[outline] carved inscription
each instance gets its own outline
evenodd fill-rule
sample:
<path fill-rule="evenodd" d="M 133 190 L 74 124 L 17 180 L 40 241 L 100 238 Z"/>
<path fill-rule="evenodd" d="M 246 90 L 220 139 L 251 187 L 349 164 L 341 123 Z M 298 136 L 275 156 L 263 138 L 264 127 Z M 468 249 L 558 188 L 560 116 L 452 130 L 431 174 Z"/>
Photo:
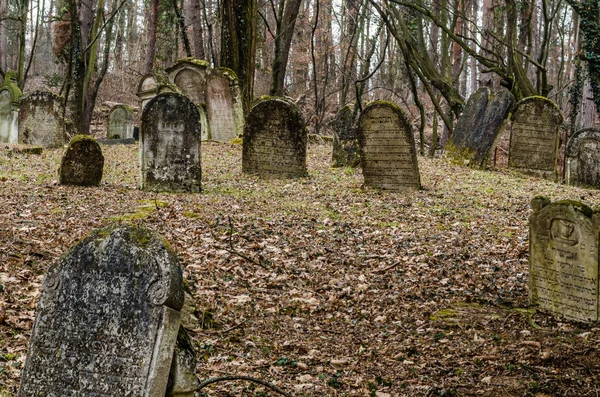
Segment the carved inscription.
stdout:
<path fill-rule="evenodd" d="M 409 124 L 402 113 L 389 105 L 376 102 L 364 109 L 359 121 L 359 141 L 363 171 L 366 185 L 374 187 L 392 190 L 415 190 L 419 188 L 420 184 L 416 154 Z"/>
<path fill-rule="evenodd" d="M 587 215 L 572 206 L 560 202 L 554 204 L 550 204 L 532 215 L 531 222 L 530 283 L 531 301 L 542 309 L 562 315 L 568 318 L 583 321 L 598 321 L 598 251 L 597 230 Z"/>
<path fill-rule="evenodd" d="M 260 102 L 253 108 L 248 116 L 244 134 L 243 159 L 243 172 L 285 177 L 297 177 L 306 175 L 306 130 L 301 116 L 293 104 L 279 99 L 273 99 Z"/>
<path fill-rule="evenodd" d="M 531 97 L 519 102 L 513 117 L 509 157 L 509 167 L 534 171 L 545 171 L 547 175 L 554 174 L 556 167 L 558 139 L 558 130 L 562 121 L 562 117 L 555 105 L 545 98 Z"/>

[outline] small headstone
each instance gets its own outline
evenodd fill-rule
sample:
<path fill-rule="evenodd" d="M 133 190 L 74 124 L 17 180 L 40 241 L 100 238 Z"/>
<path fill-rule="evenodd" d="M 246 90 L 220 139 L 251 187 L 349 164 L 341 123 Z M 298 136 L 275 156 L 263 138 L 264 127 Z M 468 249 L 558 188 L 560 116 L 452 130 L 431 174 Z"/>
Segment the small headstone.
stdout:
<path fill-rule="evenodd" d="M 269 98 L 261 101 L 253 106 L 246 119 L 246 123 L 244 128 L 242 168 L 244 173 L 286 178 L 302 177 L 307 175 L 306 163 L 307 132 L 303 118 L 297 106 L 289 101 L 282 98 Z"/>
<path fill-rule="evenodd" d="M 104 158 L 100 146 L 92 137 L 85 135 L 76 135 L 70 142 L 62 158 L 59 173 L 59 183 L 63 185 L 92 186 L 99 186 L 103 175 Z"/>
<path fill-rule="evenodd" d="M 357 167 L 360 163 L 359 151 L 354 120 L 354 113 L 351 105 L 346 105 L 340 109 L 332 123 L 334 133 L 333 140 L 332 163 L 332 167 Z"/>
<path fill-rule="evenodd" d="M 485 168 L 495 145 L 502 127 L 506 120 L 510 110 L 515 105 L 515 100 L 512 94 L 506 89 L 501 90 L 489 100 L 489 91 L 488 87 L 482 87 L 470 97 L 451 137 L 445 148 L 445 153 L 456 161 L 480 168 Z"/>
<path fill-rule="evenodd" d="M 181 325 L 178 334 L 177 341 L 170 370 L 167 391 L 165 397 L 194 397 L 194 392 L 198 389 L 199 381 L 195 373 L 196 365 L 195 348 L 186 331 Z"/>
<path fill-rule="evenodd" d="M 142 190 L 180 192 L 199 192 L 201 188 L 201 163 L 199 115 L 197 107 L 185 96 L 175 93 L 164 93 L 157 96 L 151 100 L 143 110 L 140 141 L 141 185 Z"/>
<path fill-rule="evenodd" d="M 140 101 L 140 108 L 143 110 L 147 104 L 152 98 L 158 94 L 159 85 L 158 84 L 157 77 L 152 73 L 142 76 L 138 86 L 137 91 L 137 95 Z"/>
<path fill-rule="evenodd" d="M 62 112 L 62 106 L 63 98 L 50 92 L 36 91 L 25 95 L 20 98 L 18 126 L 19 136 L 18 143 L 41 146 L 44 148 L 53 148 L 62 147 L 67 141 L 65 129 L 64 118 Z"/>
<path fill-rule="evenodd" d="M 166 69 L 169 81 L 177 86 L 182 92 L 186 96 L 196 105 L 205 104 L 206 90 L 206 79 L 209 63 L 203 60 L 192 58 L 185 58 L 180 60 L 172 66 Z"/>
<path fill-rule="evenodd" d="M 557 176 L 556 170 L 559 136 L 559 129 L 563 120 L 563 116 L 555 103 L 543 97 L 531 97 L 520 100 L 512 117 L 511 135 L 508 167 L 534 174 L 547 179 L 556 180 Z"/>
<path fill-rule="evenodd" d="M 385 101 L 376 101 L 366 106 L 359 119 L 357 133 L 365 186 L 397 191 L 410 191 L 420 189 L 420 177 L 413 134 L 411 127 L 403 111 L 395 104 Z"/>
<path fill-rule="evenodd" d="M 5 76 L 5 81 L 0 87 L 0 143 L 18 143 L 18 125 L 19 103 L 19 99 L 22 95 L 21 91 L 14 80 L 14 72 L 7 72 Z"/>
<path fill-rule="evenodd" d="M 115 226 L 95 231 L 67 252 L 46 274 L 33 328 L 18 397 L 48 396 L 99 396 L 112 397 L 133 396 L 164 397 L 178 331 L 183 298 L 182 275 L 176 256 L 168 247 L 162 237 L 148 230 L 129 226 Z"/>
<path fill-rule="evenodd" d="M 211 140 L 226 142 L 243 135 L 243 111 L 239 86 L 235 72 L 226 68 L 218 68 L 209 72 L 206 81 L 206 102 L 208 122 L 210 129 Z"/>
<path fill-rule="evenodd" d="M 562 201 L 551 203 L 546 197 L 537 197 L 532 200 L 533 212 L 530 219 L 530 239 L 529 284 L 531 304 L 539 305 L 540 309 L 571 319 L 582 321 L 598 321 L 598 237 L 600 218 L 588 207 L 578 202 L 570 201 Z"/>
<path fill-rule="evenodd" d="M 133 138 L 134 119 L 132 107 L 120 104 L 113 107 L 109 112 L 107 124 L 107 139 L 122 139 Z"/>
<path fill-rule="evenodd" d="M 596 188 L 600 188 L 600 130 L 591 128 L 581 130 L 577 132 L 569 138 L 566 149 L 567 155 L 567 180 L 569 184 L 577 186 L 583 186 Z"/>

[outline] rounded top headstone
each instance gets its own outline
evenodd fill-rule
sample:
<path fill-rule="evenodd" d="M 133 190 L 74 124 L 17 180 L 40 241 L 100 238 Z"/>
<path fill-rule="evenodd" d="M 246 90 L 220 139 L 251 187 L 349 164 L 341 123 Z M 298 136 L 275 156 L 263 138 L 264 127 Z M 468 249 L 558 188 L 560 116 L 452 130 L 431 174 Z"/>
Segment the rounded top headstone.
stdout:
<path fill-rule="evenodd" d="M 70 142 L 62 158 L 59 173 L 59 182 L 63 185 L 92 186 L 100 186 L 103 173 L 104 158 L 100 146 L 92 137 L 85 135 L 76 135 Z"/>

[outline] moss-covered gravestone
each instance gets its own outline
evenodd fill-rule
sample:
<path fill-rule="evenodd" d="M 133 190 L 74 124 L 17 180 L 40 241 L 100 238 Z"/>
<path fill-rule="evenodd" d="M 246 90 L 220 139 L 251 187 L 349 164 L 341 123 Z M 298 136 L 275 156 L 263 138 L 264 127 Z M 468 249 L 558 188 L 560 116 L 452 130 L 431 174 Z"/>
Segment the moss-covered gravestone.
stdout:
<path fill-rule="evenodd" d="M 396 191 L 411 191 L 420 189 L 420 177 L 413 134 L 411 127 L 403 111 L 393 103 L 385 101 L 376 101 L 365 107 L 359 119 L 357 133 L 364 179 L 366 186 Z"/>
<path fill-rule="evenodd" d="M 515 100 L 512 94 L 504 88 L 490 98 L 489 88 L 483 87 L 471 95 L 452 135 L 445 149 L 446 155 L 454 160 L 471 166 L 485 168 L 493 150 L 500 131 L 508 116 L 510 109 L 515 105 Z"/>
<path fill-rule="evenodd" d="M 20 386 L 18 397 L 49 396 L 93 396 L 116 397 L 131 396 L 164 397 L 179 326 L 184 297 L 181 272 L 177 258 L 162 237 L 148 230 L 129 226 L 114 226 L 95 231 L 68 251 L 46 274 L 33 328 L 29 348 Z"/>
<path fill-rule="evenodd" d="M 208 122 L 210 129 L 211 139 L 216 141 L 227 142 L 242 135 L 244 122 L 240 88 L 235 72 L 226 68 L 219 68 L 210 71 L 207 76 L 206 83 L 206 102 Z"/>
<path fill-rule="evenodd" d="M 22 95 L 22 93 L 15 81 L 15 72 L 7 72 L 5 76 L 5 81 L 0 87 L 0 143 L 18 143 L 18 125 L 19 103 L 19 99 Z"/>
<path fill-rule="evenodd" d="M 508 164 L 510 168 L 537 175 L 546 179 L 557 180 L 557 174 L 556 169 L 559 138 L 559 131 L 563 118 L 559 108 L 555 103 L 543 97 L 530 97 L 522 100 L 518 103 L 515 111 L 512 116 L 512 123 Z"/>
<path fill-rule="evenodd" d="M 104 158 L 100 146 L 92 137 L 85 135 L 76 135 L 70 142 L 62 158 L 59 173 L 59 183 L 65 185 L 92 186 L 99 186 L 103 175 Z"/>
<path fill-rule="evenodd" d="M 19 134 L 18 142 L 24 144 L 40 146 L 44 148 L 54 148 L 61 147 L 65 144 L 67 139 L 63 114 L 63 109 L 62 104 L 65 99 L 50 92 L 35 91 L 31 93 L 23 95 L 19 101 L 19 113 L 18 128 Z"/>
<path fill-rule="evenodd" d="M 570 201 L 562 201 L 551 203 L 546 197 L 537 197 L 532 200 L 533 213 L 530 218 L 530 242 L 529 279 L 530 301 L 541 309 L 571 319 L 582 321 L 598 321 L 598 241 L 600 221 L 599 213 L 595 213 L 588 207 L 578 202 Z"/>
<path fill-rule="evenodd" d="M 199 192 L 201 188 L 201 144 L 198 109 L 187 97 L 176 93 L 162 93 L 152 99 L 143 109 L 140 142 L 141 186 L 142 190 L 180 192 Z"/>
<path fill-rule="evenodd" d="M 286 178 L 301 177 L 307 175 L 306 162 L 307 132 L 303 118 L 297 106 L 289 101 L 281 98 L 270 98 L 261 100 L 253 106 L 246 119 L 244 130 L 242 167 L 244 173 Z"/>
<path fill-rule="evenodd" d="M 569 138 L 566 149 L 567 155 L 566 174 L 567 182 L 572 185 L 596 188 L 600 188 L 600 130 L 591 128 L 578 131 Z"/>
<path fill-rule="evenodd" d="M 332 167 L 357 167 L 360 163 L 358 143 L 356 135 L 356 129 L 354 121 L 354 113 L 351 105 L 344 105 L 338 112 L 332 123 L 334 133 L 333 140 L 332 163 Z"/>
<path fill-rule="evenodd" d="M 130 106 L 121 104 L 119 105 L 115 105 L 109 112 L 107 124 L 107 139 L 126 139 L 133 138 L 134 120 L 133 111 Z"/>

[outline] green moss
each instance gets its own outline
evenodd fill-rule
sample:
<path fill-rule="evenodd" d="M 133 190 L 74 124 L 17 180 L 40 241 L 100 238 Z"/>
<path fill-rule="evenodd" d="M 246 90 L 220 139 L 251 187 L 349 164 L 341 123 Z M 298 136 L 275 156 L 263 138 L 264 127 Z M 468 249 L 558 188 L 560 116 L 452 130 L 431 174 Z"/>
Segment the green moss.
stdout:
<path fill-rule="evenodd" d="M 433 321 L 442 321 L 446 322 L 446 321 L 457 324 L 459 322 L 454 318 L 459 315 L 459 311 L 455 309 L 441 309 L 443 310 L 439 310 L 430 316 L 430 320 Z"/>
<path fill-rule="evenodd" d="M 594 211 L 588 206 L 578 201 L 572 200 L 563 200 L 555 203 L 557 205 L 562 205 L 571 207 L 579 211 L 588 217 L 592 216 Z"/>
<path fill-rule="evenodd" d="M 216 70 L 223 74 L 225 77 L 231 81 L 238 81 L 238 77 L 236 73 L 231 69 L 226 67 L 218 67 Z"/>
<path fill-rule="evenodd" d="M 208 68 L 210 67 L 210 63 L 208 61 L 199 59 L 192 57 L 187 57 L 185 58 L 181 58 L 176 62 L 174 66 L 173 66 L 168 69 L 173 69 L 181 64 L 192 64 L 192 65 L 201 67 Z"/>
<path fill-rule="evenodd" d="M 192 219 L 197 219 L 202 217 L 202 215 L 191 211 L 184 211 L 183 216 L 184 214 L 184 217 Z"/>
<path fill-rule="evenodd" d="M 142 205 L 138 207 L 134 213 L 129 213 L 118 216 L 107 218 L 112 221 L 125 222 L 134 220 L 138 220 L 147 218 L 151 214 L 156 210 L 156 209 L 166 207 L 168 206 L 168 202 L 159 200 L 138 200 Z"/>
<path fill-rule="evenodd" d="M 234 138 L 232 139 L 231 139 L 229 143 L 237 145 L 239 145 L 243 144 L 243 138 Z"/>
<path fill-rule="evenodd" d="M 464 165 L 477 166 L 476 162 L 472 161 L 477 153 L 474 149 L 466 147 L 460 148 L 456 146 L 450 141 L 448 141 L 444 151 L 447 157 L 449 157 L 452 163 L 460 165 Z"/>
<path fill-rule="evenodd" d="M 537 101 L 541 101 L 552 107 L 556 112 L 556 114 L 559 119 L 557 122 L 559 124 L 563 123 L 564 119 L 564 118 L 561 111 L 559 107 L 556 103 L 545 97 L 541 96 L 530 96 L 532 97 L 527 97 L 519 101 L 516 105 L 516 109 L 517 109 L 522 105 L 529 103 L 527 102 Z"/>

